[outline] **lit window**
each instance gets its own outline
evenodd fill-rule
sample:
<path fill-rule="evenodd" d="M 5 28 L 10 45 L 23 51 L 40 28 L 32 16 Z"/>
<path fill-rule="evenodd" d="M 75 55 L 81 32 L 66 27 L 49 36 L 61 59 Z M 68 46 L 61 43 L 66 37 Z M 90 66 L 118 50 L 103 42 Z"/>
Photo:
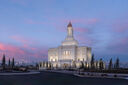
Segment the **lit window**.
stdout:
<path fill-rule="evenodd" d="M 66 51 L 66 55 L 68 55 L 68 51 Z"/>
<path fill-rule="evenodd" d="M 84 61 L 83 57 L 82 59 L 81 57 L 80 61 Z"/>
<path fill-rule="evenodd" d="M 55 61 L 55 59 L 52 59 L 52 61 Z"/>

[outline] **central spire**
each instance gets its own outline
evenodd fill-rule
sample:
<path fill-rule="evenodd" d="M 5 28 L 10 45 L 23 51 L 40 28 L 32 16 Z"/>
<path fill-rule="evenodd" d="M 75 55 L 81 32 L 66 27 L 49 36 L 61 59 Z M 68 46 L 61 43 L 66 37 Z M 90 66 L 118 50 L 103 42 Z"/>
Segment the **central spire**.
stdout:
<path fill-rule="evenodd" d="M 72 25 L 70 21 L 69 24 L 68 23 L 67 27 L 72 27 Z"/>
<path fill-rule="evenodd" d="M 69 24 L 67 26 L 67 37 L 73 37 L 73 30 L 71 22 L 69 22 Z"/>
<path fill-rule="evenodd" d="M 73 34 L 73 28 L 71 22 L 69 22 L 69 24 L 67 26 L 67 36 L 63 42 L 62 43 L 63 47 L 65 45 L 78 45 L 78 42 L 74 39 Z"/>

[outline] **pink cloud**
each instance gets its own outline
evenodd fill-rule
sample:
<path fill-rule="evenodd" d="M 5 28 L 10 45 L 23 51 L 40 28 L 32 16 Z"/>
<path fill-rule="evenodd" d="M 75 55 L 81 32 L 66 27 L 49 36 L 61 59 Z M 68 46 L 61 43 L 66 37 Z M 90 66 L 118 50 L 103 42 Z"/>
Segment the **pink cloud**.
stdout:
<path fill-rule="evenodd" d="M 21 46 L 27 49 L 31 49 L 30 46 L 31 45 L 38 43 L 34 41 L 33 40 L 22 37 L 23 36 L 13 35 L 15 36 L 11 36 L 10 38 L 23 45 Z M 34 50 L 36 48 L 31 48 Z"/>
<path fill-rule="evenodd" d="M 90 19 L 76 19 L 68 20 L 64 20 L 64 22 L 68 22 L 71 21 L 73 23 L 79 23 L 89 25 L 90 24 L 92 24 L 90 25 L 95 24 L 100 21 L 100 20 L 96 18 L 92 18 Z"/>
<path fill-rule="evenodd" d="M 100 19 L 93 18 L 95 19 L 89 19 L 86 23 L 90 24 L 94 24 L 100 21 L 98 20 Z"/>
<path fill-rule="evenodd" d="M 0 44 L 0 50 L 5 50 L 5 46 L 1 43 Z"/>
<path fill-rule="evenodd" d="M 23 38 L 23 37 L 15 35 L 16 36 L 13 36 L 9 37 L 17 42 L 21 43 L 23 48 L 30 49 L 31 49 L 29 46 L 31 43 L 30 39 L 28 42 L 28 40 Z"/>
<path fill-rule="evenodd" d="M 120 20 L 118 21 L 117 21 L 112 25 L 114 33 L 115 32 L 121 33 L 127 31 L 128 31 L 128 21 L 126 20 L 122 21 Z"/>
<path fill-rule="evenodd" d="M 54 25 L 55 28 L 58 30 L 63 31 L 65 32 L 66 31 L 67 25 L 69 23 L 69 21 L 71 21 L 72 24 L 74 29 L 79 32 L 89 32 L 89 30 L 86 28 L 85 27 L 78 27 L 78 26 L 76 27 L 74 25 L 78 25 L 79 24 L 80 26 L 82 25 L 84 25 L 84 26 L 91 26 L 97 23 L 101 20 L 97 19 L 97 18 L 92 18 L 92 19 L 72 19 L 70 20 L 68 19 L 68 20 L 67 19 L 62 19 L 63 20 L 57 21 L 57 20 L 55 20 L 56 21 L 56 23 L 51 23 L 52 25 Z M 62 21 L 60 22 L 60 21 Z M 82 24 L 80 25 L 80 24 Z"/>
<path fill-rule="evenodd" d="M 11 57 L 15 57 L 16 60 L 19 61 L 23 59 L 23 60 L 28 61 L 26 60 L 31 61 L 29 60 L 35 61 L 33 60 L 32 59 L 38 57 L 37 61 L 38 60 L 40 60 L 40 58 L 43 59 L 43 57 L 47 57 L 47 55 L 48 51 L 47 53 L 48 48 L 47 47 L 43 48 L 36 47 L 32 47 L 26 46 L 28 47 L 23 46 L 19 46 L 13 45 L 8 44 L 0 43 L 0 53 L 1 51 L 0 56 L 0 60 L 2 58 L 3 54 L 6 54 L 7 58 L 9 57 L 13 58 Z M 31 60 L 30 58 L 31 57 Z"/>
<path fill-rule="evenodd" d="M 35 44 L 35 42 L 31 40 L 26 39 L 20 36 L 18 36 L 14 35 L 16 36 L 11 36 L 11 40 L 12 39 L 16 41 L 21 43 L 22 44 L 21 47 L 27 50 L 35 51 L 39 50 L 35 47 L 33 47 L 33 44 Z"/>
<path fill-rule="evenodd" d="M 89 32 L 89 29 L 87 28 L 74 28 L 75 31 L 80 32 Z"/>
<path fill-rule="evenodd" d="M 11 36 L 10 38 L 16 41 L 23 43 L 28 43 L 28 41 L 22 37 L 15 35 L 16 36 Z"/>
<path fill-rule="evenodd" d="M 86 25 L 86 26 L 95 24 L 99 22 L 100 20 L 96 18 L 86 19 L 74 19 L 68 20 L 70 19 L 66 20 L 68 19 L 60 19 L 62 20 L 54 18 L 49 18 L 48 16 L 49 22 L 45 21 L 46 22 L 42 21 L 38 21 L 30 19 L 25 19 L 25 23 L 28 24 L 39 24 L 37 25 L 41 24 L 50 25 L 54 27 L 58 30 L 66 32 L 64 31 L 66 31 L 66 27 L 70 20 L 72 23 L 73 24 L 77 24 L 75 23 L 79 24 L 83 24 Z M 84 31 L 85 32 L 89 31 L 88 30 L 84 28 L 79 27 L 75 29 L 78 30 L 76 31 L 83 32 Z"/>
<path fill-rule="evenodd" d="M 122 54 L 120 53 L 124 54 L 128 52 L 128 37 L 124 37 L 126 38 L 121 38 L 115 39 L 108 44 L 108 49 L 112 52 L 118 54 L 116 53 Z"/>
<path fill-rule="evenodd" d="M 77 35 L 76 38 L 79 42 L 80 46 L 81 45 L 91 46 L 92 48 L 92 46 L 94 43 L 93 44 L 93 39 L 87 36 L 81 35 Z"/>
<path fill-rule="evenodd" d="M 127 35 L 128 29 L 128 20 L 123 20 L 125 19 L 122 20 L 121 19 L 114 21 L 115 22 L 111 25 L 112 27 L 111 32 L 113 37 L 110 38 L 112 38 L 110 42 L 108 43 L 107 47 L 107 51 L 105 52 L 108 52 L 112 54 L 127 54 L 128 50 L 128 39 Z"/>
<path fill-rule="evenodd" d="M 34 47 L 30 47 L 28 44 L 24 44 L 23 47 L 24 48 L 29 50 L 33 50 L 33 51 L 38 49 Z"/>
<path fill-rule="evenodd" d="M 14 53 L 19 54 L 25 55 L 24 54 L 26 53 L 24 51 L 19 48 L 15 46 L 2 43 L 0 43 L 0 50 L 6 53 L 10 52 L 8 53 L 13 55 Z"/>

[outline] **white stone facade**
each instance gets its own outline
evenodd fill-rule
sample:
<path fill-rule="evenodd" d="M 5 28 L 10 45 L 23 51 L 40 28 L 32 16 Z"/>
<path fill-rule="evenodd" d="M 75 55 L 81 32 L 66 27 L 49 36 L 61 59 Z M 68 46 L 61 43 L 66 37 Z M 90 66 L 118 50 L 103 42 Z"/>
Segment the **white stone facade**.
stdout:
<path fill-rule="evenodd" d="M 69 23 L 67 27 L 67 36 L 63 42 L 62 41 L 62 45 L 56 48 L 50 48 L 48 51 L 48 62 L 50 62 L 53 68 L 64 68 L 75 67 L 73 66 L 77 67 L 80 67 L 81 62 L 84 62 L 89 63 L 91 59 L 91 48 L 86 46 L 78 46 L 78 44 L 77 40 L 74 39 L 73 34 L 73 28 L 71 23 Z"/>

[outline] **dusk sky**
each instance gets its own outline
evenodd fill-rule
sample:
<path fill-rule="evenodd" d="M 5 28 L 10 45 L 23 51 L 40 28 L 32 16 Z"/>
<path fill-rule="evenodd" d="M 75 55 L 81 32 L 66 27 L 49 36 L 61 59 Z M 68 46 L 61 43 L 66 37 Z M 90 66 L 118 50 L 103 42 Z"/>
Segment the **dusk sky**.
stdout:
<path fill-rule="evenodd" d="M 40 61 L 47 60 L 47 52 L 48 48 L 52 48 L 61 45 L 61 42 L 65 39 L 66 35 L 67 28 L 67 24 L 71 21 L 74 29 L 74 33 L 75 39 L 79 41 L 79 45 L 81 46 L 85 45 L 86 46 L 91 46 L 96 59 L 103 58 L 103 60 L 108 61 L 112 57 L 114 61 L 117 57 L 120 58 L 121 62 L 128 62 L 128 0 L 0 0 L 0 60 L 2 59 L 2 55 L 6 53 L 7 60 L 9 57 L 11 58 L 15 57 L 15 60 L 20 61 Z"/>

